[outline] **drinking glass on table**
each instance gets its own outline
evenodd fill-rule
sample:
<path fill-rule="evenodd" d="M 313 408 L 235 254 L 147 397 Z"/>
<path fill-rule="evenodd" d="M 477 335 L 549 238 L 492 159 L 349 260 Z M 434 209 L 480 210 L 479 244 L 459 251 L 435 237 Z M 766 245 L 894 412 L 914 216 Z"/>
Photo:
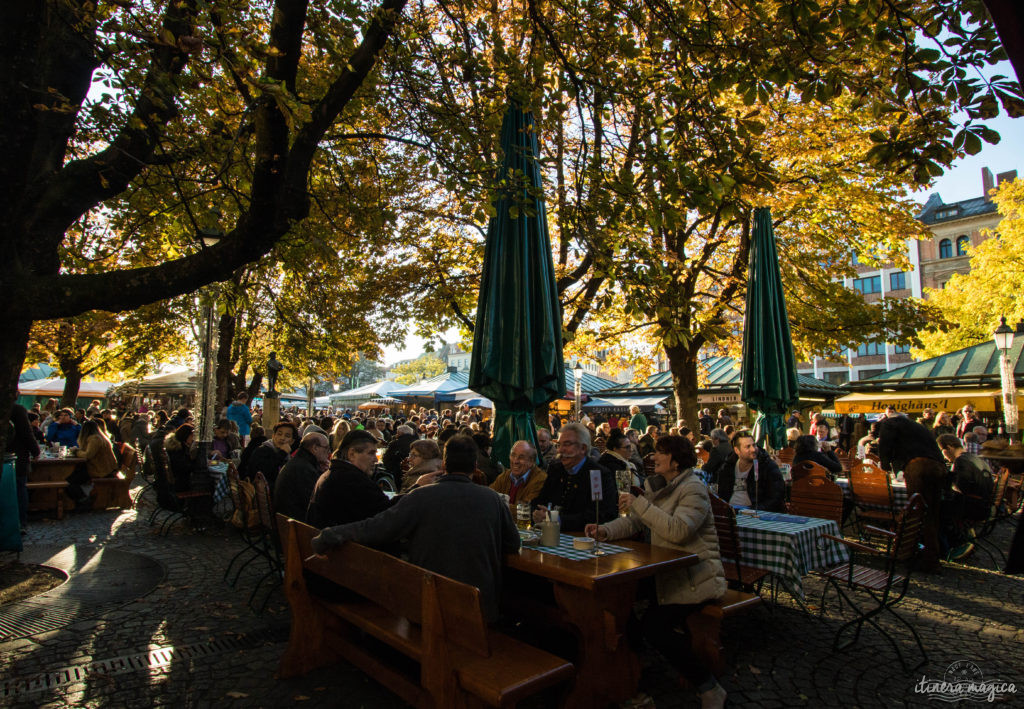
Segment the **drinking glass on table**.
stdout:
<path fill-rule="evenodd" d="M 531 522 L 531 514 L 530 505 L 526 503 L 518 503 L 516 506 L 516 524 L 519 529 L 529 529 Z"/>

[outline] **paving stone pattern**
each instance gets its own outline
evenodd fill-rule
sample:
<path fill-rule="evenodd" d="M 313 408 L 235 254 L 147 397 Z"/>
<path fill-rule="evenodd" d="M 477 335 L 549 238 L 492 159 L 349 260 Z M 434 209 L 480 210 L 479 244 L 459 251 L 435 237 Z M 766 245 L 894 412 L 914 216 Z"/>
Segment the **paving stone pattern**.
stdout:
<path fill-rule="evenodd" d="M 274 677 L 288 627 L 288 609 L 280 590 L 274 591 L 262 616 L 247 608 L 249 592 L 266 567 L 253 562 L 233 589 L 223 581 L 224 569 L 243 543 L 229 528 L 195 533 L 178 524 L 168 537 L 159 537 L 147 523 L 148 510 L 78 513 L 59 521 L 31 521 L 26 545 L 80 545 L 121 550 L 150 557 L 162 565 L 167 575 L 150 593 L 130 601 L 83 608 L 67 627 L 0 643 L 0 686 L 12 680 L 169 646 L 193 646 L 219 639 L 258 638 L 242 647 L 142 670 L 87 675 L 79 681 L 5 697 L 0 690 L 0 706 L 27 707 L 307 707 L 398 708 L 404 703 L 347 663 L 284 682 Z M 929 662 L 916 673 L 904 672 L 889 644 L 871 627 L 865 629 L 857 646 L 841 653 L 832 652 L 833 636 L 842 619 L 832 596 L 824 620 L 804 613 L 783 592 L 779 605 L 727 620 L 723 634 L 731 669 L 721 681 L 729 692 L 729 706 L 770 708 L 799 706 L 890 707 L 929 705 L 913 688 L 923 675 L 939 679 L 953 661 L 965 659 L 977 664 L 986 678 L 1002 678 L 1022 688 L 1006 705 L 1024 705 L 1024 579 L 991 572 L 991 562 L 981 555 L 965 565 L 944 564 L 941 574 L 916 576 L 901 611 L 914 621 L 929 653 Z M 660 709 L 699 706 L 693 693 L 679 689 L 674 674 L 654 652 L 645 652 L 643 685 Z M 815 606 L 823 585 L 818 578 L 804 579 L 809 602 Z M 909 658 L 917 651 L 908 633 L 896 628 L 896 636 Z M 1005 522 L 995 537 L 1005 549 L 1013 529 Z"/>

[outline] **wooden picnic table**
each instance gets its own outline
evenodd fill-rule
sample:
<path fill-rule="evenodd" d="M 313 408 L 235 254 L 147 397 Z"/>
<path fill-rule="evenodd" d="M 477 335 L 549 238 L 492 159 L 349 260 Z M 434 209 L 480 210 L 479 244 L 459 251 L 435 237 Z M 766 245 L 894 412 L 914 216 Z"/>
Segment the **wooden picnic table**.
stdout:
<path fill-rule="evenodd" d="M 31 462 L 31 469 L 28 478 L 29 482 L 52 482 L 65 480 L 73 471 L 78 464 L 87 462 L 85 458 L 76 457 L 56 458 L 39 457 Z"/>
<path fill-rule="evenodd" d="M 696 564 L 698 559 L 696 555 L 634 541 L 616 540 L 610 544 L 627 547 L 629 551 L 577 560 L 567 559 L 525 545 L 519 555 L 507 557 L 507 567 L 550 581 L 561 618 L 578 638 L 577 678 L 564 707 L 585 709 L 626 701 L 636 694 L 641 666 L 625 635 L 626 625 L 635 598 L 639 580 L 664 570 Z"/>
<path fill-rule="evenodd" d="M 58 519 L 63 518 L 65 486 L 61 485 L 74 470 L 77 465 L 86 462 L 86 458 L 74 457 L 57 458 L 41 457 L 32 461 L 28 478 L 29 496 L 29 511 L 45 511 L 56 510 Z"/>

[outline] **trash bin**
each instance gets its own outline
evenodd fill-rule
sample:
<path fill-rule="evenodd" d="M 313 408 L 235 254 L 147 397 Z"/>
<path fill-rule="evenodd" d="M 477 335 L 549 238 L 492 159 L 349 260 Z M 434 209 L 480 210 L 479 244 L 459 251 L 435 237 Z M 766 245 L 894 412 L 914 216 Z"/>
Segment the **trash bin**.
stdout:
<path fill-rule="evenodd" d="M 6 454 L 3 459 L 2 472 L 0 476 L 0 550 L 21 552 L 23 548 L 22 538 L 20 532 L 20 521 L 17 496 L 15 463 L 16 457 L 12 454 Z"/>

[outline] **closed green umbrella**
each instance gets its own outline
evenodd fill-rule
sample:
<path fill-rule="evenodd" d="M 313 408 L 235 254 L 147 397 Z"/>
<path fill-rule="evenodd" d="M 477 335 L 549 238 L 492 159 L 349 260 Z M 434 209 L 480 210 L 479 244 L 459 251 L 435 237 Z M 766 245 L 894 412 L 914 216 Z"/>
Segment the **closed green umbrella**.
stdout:
<path fill-rule="evenodd" d="M 502 125 L 501 146 L 504 154 L 494 206 L 496 211 L 488 226 L 468 388 L 494 401 L 492 459 L 508 466 L 510 445 L 521 438 L 536 443 L 533 409 L 565 394 L 561 329 L 561 316 L 541 185 L 536 130 L 533 116 L 513 102 L 506 112 Z"/>
<path fill-rule="evenodd" d="M 750 254 L 743 345 L 743 357 L 741 373 L 741 398 L 748 406 L 760 412 L 755 424 L 755 437 L 759 443 L 768 442 L 772 448 L 779 449 L 786 444 L 785 413 L 798 401 L 797 372 L 769 208 L 756 208 L 754 214 L 754 225 Z"/>

